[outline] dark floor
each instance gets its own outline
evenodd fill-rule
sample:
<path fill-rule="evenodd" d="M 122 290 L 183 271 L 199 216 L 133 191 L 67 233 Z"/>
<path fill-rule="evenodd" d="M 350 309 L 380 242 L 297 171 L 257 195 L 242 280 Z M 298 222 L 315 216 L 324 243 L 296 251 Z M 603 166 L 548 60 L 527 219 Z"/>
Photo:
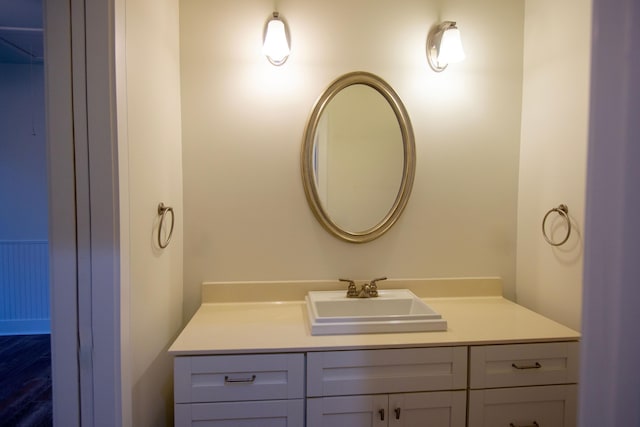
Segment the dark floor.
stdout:
<path fill-rule="evenodd" d="M 52 426 L 51 380 L 51 362 L 50 335 L 25 335 L 21 336 L 0 336 L 0 427 L 47 427 Z"/>

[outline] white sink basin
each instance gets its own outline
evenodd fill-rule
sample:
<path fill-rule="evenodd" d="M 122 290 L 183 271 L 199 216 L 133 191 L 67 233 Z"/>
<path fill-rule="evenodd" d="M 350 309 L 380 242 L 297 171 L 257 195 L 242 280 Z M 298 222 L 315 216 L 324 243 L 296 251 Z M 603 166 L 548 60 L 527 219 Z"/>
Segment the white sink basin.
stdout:
<path fill-rule="evenodd" d="M 437 331 L 443 331 L 447 329 L 447 322 L 435 311 L 409 290 L 403 289 L 379 290 L 379 296 L 372 298 L 346 298 L 346 291 L 310 291 L 306 297 L 307 309 L 311 326 L 312 335 L 357 334 L 364 333 L 414 332 Z"/>

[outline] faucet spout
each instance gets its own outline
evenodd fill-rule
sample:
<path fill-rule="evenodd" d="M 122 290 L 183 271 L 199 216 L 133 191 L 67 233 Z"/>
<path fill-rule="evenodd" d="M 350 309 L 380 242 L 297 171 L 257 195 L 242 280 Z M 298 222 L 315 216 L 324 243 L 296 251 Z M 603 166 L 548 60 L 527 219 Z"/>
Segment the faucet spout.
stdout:
<path fill-rule="evenodd" d="M 358 298 L 368 298 L 373 296 L 371 293 L 371 288 L 370 284 L 364 283 L 366 284 L 363 284 L 360 291 L 358 295 Z"/>

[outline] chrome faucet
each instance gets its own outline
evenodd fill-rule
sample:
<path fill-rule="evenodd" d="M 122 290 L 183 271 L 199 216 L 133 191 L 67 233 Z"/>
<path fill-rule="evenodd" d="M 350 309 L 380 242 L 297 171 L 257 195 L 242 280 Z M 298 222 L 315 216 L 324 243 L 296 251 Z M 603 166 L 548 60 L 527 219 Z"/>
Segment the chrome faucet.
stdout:
<path fill-rule="evenodd" d="M 368 298 L 377 297 L 378 293 L 377 282 L 388 279 L 384 277 L 374 279 L 369 283 L 364 283 L 359 291 L 354 281 L 349 279 L 343 279 L 341 278 L 338 280 L 349 283 L 346 296 L 348 298 Z"/>

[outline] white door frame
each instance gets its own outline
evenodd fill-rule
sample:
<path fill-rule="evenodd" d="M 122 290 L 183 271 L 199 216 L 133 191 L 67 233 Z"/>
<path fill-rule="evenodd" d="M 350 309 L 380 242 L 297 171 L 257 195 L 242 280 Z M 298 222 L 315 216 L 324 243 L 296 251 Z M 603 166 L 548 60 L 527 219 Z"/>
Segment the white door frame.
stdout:
<path fill-rule="evenodd" d="M 72 97 L 70 63 L 71 65 L 70 5 L 63 1 L 44 1 L 45 35 L 44 39 L 45 61 L 45 76 L 49 197 L 49 236 L 50 258 L 52 373 L 54 426 L 79 426 L 80 402 L 78 362 L 77 261 L 74 159 Z"/>
<path fill-rule="evenodd" d="M 122 386 L 121 382 L 119 208 L 115 92 L 114 5 L 112 1 L 88 0 L 49 0 L 44 3 L 47 136 L 49 164 L 52 362 L 54 426 L 122 426 Z"/>

